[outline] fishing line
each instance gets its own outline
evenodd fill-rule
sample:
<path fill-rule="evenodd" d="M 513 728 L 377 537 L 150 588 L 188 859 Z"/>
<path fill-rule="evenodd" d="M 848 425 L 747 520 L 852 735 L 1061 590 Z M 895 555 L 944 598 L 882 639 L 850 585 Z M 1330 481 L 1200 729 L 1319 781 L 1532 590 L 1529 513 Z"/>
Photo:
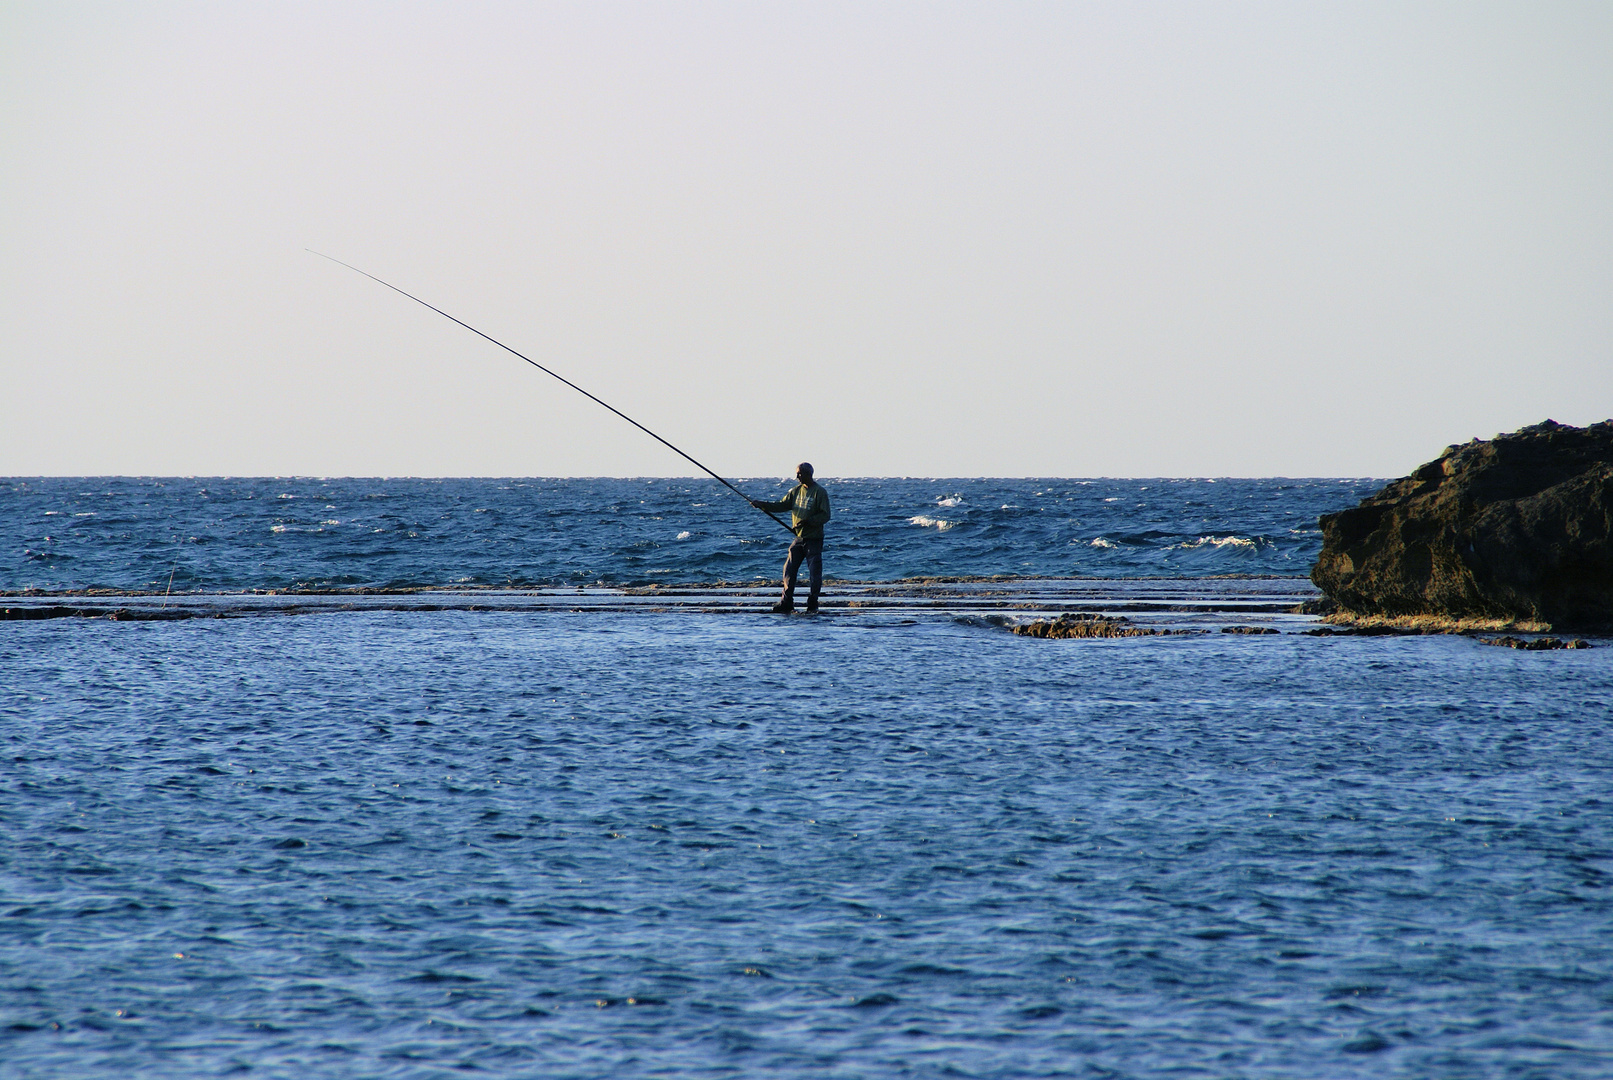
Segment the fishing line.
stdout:
<path fill-rule="evenodd" d="M 670 442 L 612 406 L 548 368 L 472 326 L 398 287 L 338 259 L 310 249 L 304 250 L 348 268 L 414 301 L 487 340 L 583 395 L 639 429 L 696 466 L 750 504 L 751 499 L 727 480 Z M 770 511 L 762 510 L 766 515 L 794 536 L 794 530 Z"/>

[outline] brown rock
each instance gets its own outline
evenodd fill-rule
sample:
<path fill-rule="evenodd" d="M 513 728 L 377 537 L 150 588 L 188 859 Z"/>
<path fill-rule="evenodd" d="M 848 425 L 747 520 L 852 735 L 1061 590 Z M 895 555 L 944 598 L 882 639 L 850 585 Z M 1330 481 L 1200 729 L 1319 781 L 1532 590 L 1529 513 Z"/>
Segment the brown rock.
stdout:
<path fill-rule="evenodd" d="M 1024 636 L 1057 639 L 1082 638 L 1106 638 L 1158 636 L 1169 632 L 1156 629 L 1132 626 L 1124 617 L 1108 617 L 1100 613 L 1063 613 L 1054 619 L 1035 621 L 1010 627 L 1013 633 Z"/>
<path fill-rule="evenodd" d="M 1583 639 L 1575 639 L 1567 641 L 1553 637 L 1519 638 L 1511 635 L 1498 638 L 1478 639 L 1480 644 L 1504 647 L 1529 651 L 1546 651 L 1562 649 L 1574 650 L 1591 648 L 1591 644 Z"/>
<path fill-rule="evenodd" d="M 1320 518 L 1324 544 L 1310 577 L 1346 614 L 1504 619 L 1564 626 L 1600 627 L 1613 623 L 1613 420 L 1580 429 L 1547 421 L 1511 434 L 1457 446 L 1352 508 Z"/>

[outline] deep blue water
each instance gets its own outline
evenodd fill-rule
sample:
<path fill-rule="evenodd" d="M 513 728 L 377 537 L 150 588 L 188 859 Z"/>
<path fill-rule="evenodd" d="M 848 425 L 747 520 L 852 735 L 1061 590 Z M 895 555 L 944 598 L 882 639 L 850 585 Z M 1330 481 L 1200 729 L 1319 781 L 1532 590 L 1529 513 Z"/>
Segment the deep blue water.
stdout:
<path fill-rule="evenodd" d="M 683 612 L 327 611 L 318 614 L 132 623 L 93 619 L 0 622 L 0 1077 L 930 1077 L 1604 1077 L 1613 1074 L 1613 649 L 1517 653 L 1458 637 L 1322 638 L 1275 634 L 1043 642 L 937 613 L 792 618 Z M 178 547 L 237 589 L 286 581 L 447 583 L 531 545 L 528 581 L 633 576 L 587 562 L 646 527 L 681 528 L 693 497 L 672 482 L 586 481 L 667 493 L 595 514 L 597 549 L 527 543 L 535 525 L 477 524 L 494 499 L 390 497 L 375 512 L 438 542 L 397 548 L 364 573 L 343 515 L 278 499 L 322 481 L 233 481 L 226 513 L 197 482 L 103 481 L 28 481 L 2 528 L 31 539 L 45 509 L 96 514 L 84 534 L 50 525 L 62 550 L 88 574 L 29 582 L 150 585 L 145 565 Z M 1132 573 L 1173 566 L 1171 550 L 1275 561 L 1266 547 L 1170 548 L 1164 537 L 1267 536 L 1292 555 L 1312 539 L 1281 539 L 1282 520 L 1313 517 L 1327 482 L 1244 481 L 1242 517 L 1220 502 L 1174 523 L 1151 501 L 1131 516 L 1074 485 L 865 480 L 862 494 L 836 491 L 841 557 L 865 576 L 1002 570 L 1013 544 L 991 534 L 1003 490 L 1062 493 L 1027 525 L 1070 549 L 1026 560 L 1105 558 L 1133 535 Z M 674 564 L 675 534 L 643 557 L 692 581 L 725 576 L 708 564 Z M 949 530 L 917 525 L 916 489 L 962 522 Z M 744 573 L 772 576 L 781 547 L 768 539 Z M 546 505 L 511 484 L 510 505 Z"/>
<path fill-rule="evenodd" d="M 0 589 L 117 588 L 188 591 L 294 587 L 535 586 L 562 584 L 745 581 L 776 576 L 788 535 L 712 480 L 402 480 L 45 478 L 0 480 Z M 836 515 L 829 530 L 825 572 L 841 579 L 886 580 L 910 576 L 991 574 L 1114 577 L 1243 574 L 1306 576 L 1320 546 L 1317 516 L 1352 505 L 1382 484 L 1369 480 L 960 480 L 826 479 Z M 740 485 L 758 497 L 781 498 L 786 482 L 752 480 Z"/>

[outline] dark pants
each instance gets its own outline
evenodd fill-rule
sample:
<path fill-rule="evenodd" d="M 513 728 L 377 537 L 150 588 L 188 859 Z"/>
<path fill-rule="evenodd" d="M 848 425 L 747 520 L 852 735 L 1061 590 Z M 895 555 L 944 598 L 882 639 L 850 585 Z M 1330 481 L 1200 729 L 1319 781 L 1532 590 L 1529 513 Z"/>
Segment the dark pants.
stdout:
<path fill-rule="evenodd" d="M 798 538 L 790 545 L 783 571 L 783 598 L 792 601 L 797 581 L 797 574 L 804 559 L 809 572 L 810 601 L 815 603 L 820 592 L 822 581 L 822 553 L 824 541 L 822 537 L 810 538 Z"/>

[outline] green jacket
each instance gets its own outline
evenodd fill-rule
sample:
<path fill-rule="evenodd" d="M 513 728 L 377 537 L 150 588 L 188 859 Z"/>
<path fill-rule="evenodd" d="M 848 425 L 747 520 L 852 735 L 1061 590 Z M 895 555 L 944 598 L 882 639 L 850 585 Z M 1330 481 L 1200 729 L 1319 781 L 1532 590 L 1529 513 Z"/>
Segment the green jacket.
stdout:
<path fill-rule="evenodd" d="M 824 525 L 831 517 L 830 501 L 826 491 L 821 485 L 815 483 L 810 486 L 798 483 L 782 500 L 774 502 L 759 502 L 760 507 L 771 512 L 790 511 L 793 531 L 801 538 L 822 538 L 824 534 Z"/>

